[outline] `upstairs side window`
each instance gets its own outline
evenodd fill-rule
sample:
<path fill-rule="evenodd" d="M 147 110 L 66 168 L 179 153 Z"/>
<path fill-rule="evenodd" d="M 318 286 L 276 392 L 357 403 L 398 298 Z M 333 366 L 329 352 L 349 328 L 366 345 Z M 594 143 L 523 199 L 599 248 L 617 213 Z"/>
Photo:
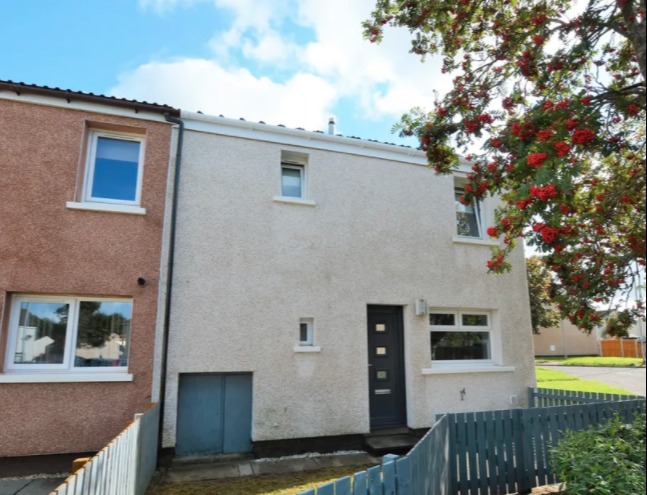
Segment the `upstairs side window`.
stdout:
<path fill-rule="evenodd" d="M 463 200 L 464 192 L 464 188 L 460 186 L 456 186 L 454 192 L 455 200 L 457 235 L 461 237 L 478 238 L 482 238 L 482 223 L 480 202 L 476 201 L 471 204 L 464 204 Z"/>

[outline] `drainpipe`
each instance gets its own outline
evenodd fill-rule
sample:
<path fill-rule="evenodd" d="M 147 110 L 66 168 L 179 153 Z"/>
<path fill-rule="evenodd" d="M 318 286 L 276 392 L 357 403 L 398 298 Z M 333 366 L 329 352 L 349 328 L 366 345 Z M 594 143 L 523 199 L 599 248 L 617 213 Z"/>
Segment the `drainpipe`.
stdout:
<path fill-rule="evenodd" d="M 160 392 L 159 396 L 160 410 L 159 432 L 158 439 L 158 454 L 161 453 L 163 442 L 163 432 L 167 375 L 168 346 L 170 331 L 170 315 L 172 295 L 175 244 L 176 234 L 176 223 L 180 172 L 182 160 L 182 155 L 184 131 L 184 121 L 165 113 L 165 120 L 179 126 L 175 160 L 175 166 L 173 182 L 173 191 L 171 209 L 169 240 L 167 259 L 167 278 L 165 304 L 163 320 L 163 329 L 160 370 Z"/>

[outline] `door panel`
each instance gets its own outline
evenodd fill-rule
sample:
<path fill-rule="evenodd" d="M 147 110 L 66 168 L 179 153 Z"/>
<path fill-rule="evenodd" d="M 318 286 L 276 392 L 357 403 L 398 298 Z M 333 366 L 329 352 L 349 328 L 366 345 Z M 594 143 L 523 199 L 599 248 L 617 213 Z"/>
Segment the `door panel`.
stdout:
<path fill-rule="evenodd" d="M 251 451 L 252 378 L 251 374 L 203 374 L 180 374 L 178 401 L 178 413 L 176 439 L 176 455 L 192 455 L 246 452 Z"/>
<path fill-rule="evenodd" d="M 228 375 L 226 382 L 226 386 L 225 395 L 227 403 L 224 416 L 224 428 L 223 453 L 227 453 L 250 452 L 252 447 L 251 440 L 252 404 L 252 379 L 251 375 Z"/>
<path fill-rule="evenodd" d="M 369 388 L 370 421 L 372 429 L 406 426 L 406 397 L 405 393 L 403 339 L 402 308 L 398 306 L 368 306 Z"/>

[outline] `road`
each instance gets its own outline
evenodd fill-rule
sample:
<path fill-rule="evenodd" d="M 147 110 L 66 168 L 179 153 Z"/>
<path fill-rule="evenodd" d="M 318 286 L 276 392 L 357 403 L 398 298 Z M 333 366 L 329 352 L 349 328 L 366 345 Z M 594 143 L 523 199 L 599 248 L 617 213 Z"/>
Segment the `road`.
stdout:
<path fill-rule="evenodd" d="M 610 385 L 619 387 L 638 395 L 646 396 L 646 370 L 644 367 L 640 368 L 599 367 L 558 366 L 554 366 L 554 368 L 564 372 L 586 380 L 595 380 Z"/>

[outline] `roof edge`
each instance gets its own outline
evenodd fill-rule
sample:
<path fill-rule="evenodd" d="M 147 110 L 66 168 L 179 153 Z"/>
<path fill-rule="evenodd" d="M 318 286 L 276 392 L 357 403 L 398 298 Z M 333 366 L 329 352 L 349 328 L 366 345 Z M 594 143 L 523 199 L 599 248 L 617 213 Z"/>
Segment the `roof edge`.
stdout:
<path fill-rule="evenodd" d="M 0 80 L 0 91 L 7 91 L 15 93 L 18 95 L 25 94 L 30 94 L 65 99 L 71 104 L 72 100 L 90 103 L 94 103 L 130 109 L 137 113 L 145 111 L 161 114 L 168 114 L 176 117 L 180 117 L 180 110 L 176 108 L 166 105 L 126 99 L 71 90 L 3 80 Z"/>
<path fill-rule="evenodd" d="M 426 156 L 423 151 L 403 145 L 391 144 L 376 141 L 338 135 L 332 135 L 318 131 L 307 131 L 299 128 L 294 129 L 279 125 L 274 125 L 254 122 L 242 119 L 236 119 L 181 110 L 181 116 L 182 120 L 197 122 L 212 126 L 232 129 L 232 133 L 224 132 L 223 134 L 260 139 L 279 142 L 290 140 L 294 144 L 311 147 L 319 147 L 313 145 L 317 141 L 326 148 L 333 146 L 343 146 L 348 153 L 348 148 L 352 148 L 365 151 L 362 154 L 387 154 L 392 159 L 396 156 L 401 156 L 400 160 L 427 166 Z M 209 132 L 215 132 L 214 127 L 206 128 L 198 127 Z M 263 139 L 262 136 L 275 135 L 274 139 Z M 189 130 L 199 130 L 194 126 L 188 125 Z"/>

